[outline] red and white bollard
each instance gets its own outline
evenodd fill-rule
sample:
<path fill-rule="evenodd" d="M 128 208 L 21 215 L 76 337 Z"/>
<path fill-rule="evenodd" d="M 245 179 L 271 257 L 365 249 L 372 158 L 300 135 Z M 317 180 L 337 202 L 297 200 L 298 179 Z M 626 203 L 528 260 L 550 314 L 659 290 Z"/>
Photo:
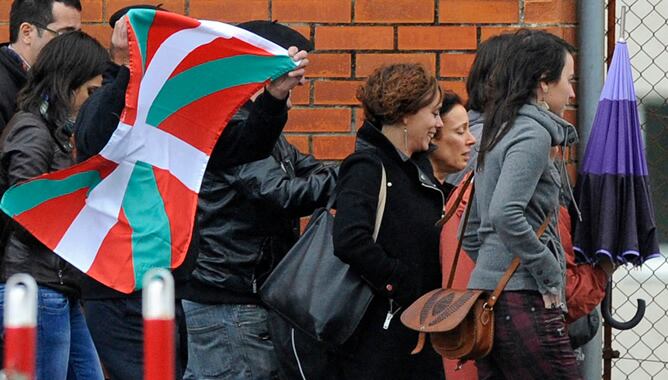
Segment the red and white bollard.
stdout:
<path fill-rule="evenodd" d="M 5 349 L 4 356 L 5 374 L 8 378 L 35 379 L 36 354 L 37 296 L 38 288 L 35 281 L 30 275 L 21 273 L 11 276 L 7 281 L 5 287 L 4 312 L 4 340 Z"/>
<path fill-rule="evenodd" d="M 143 298 L 142 309 L 144 321 L 144 380 L 173 380 L 175 376 L 175 327 L 174 318 L 175 314 L 174 281 L 169 270 L 156 268 L 149 271 L 144 275 L 142 296 Z"/>

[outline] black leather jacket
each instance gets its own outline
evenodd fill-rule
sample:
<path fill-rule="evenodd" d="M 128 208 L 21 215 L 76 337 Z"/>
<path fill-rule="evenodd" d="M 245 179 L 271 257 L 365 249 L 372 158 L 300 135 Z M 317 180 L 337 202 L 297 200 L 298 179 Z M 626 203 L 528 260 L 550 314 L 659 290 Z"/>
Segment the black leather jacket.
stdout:
<path fill-rule="evenodd" d="M 200 241 L 200 250 L 196 266 L 184 298 L 203 303 L 258 303 L 257 290 L 274 267 L 296 241 L 299 235 L 299 217 L 309 215 L 317 208 L 325 205 L 334 188 L 337 169 L 323 165 L 311 156 L 301 154 L 281 136 L 276 144 L 270 157 L 223 170 L 207 170 L 201 187 L 198 214 Z"/>
<path fill-rule="evenodd" d="M 19 112 L 10 120 L 2 137 L 2 151 L 0 165 L 0 182 L 3 189 L 42 174 L 67 168 L 73 164 L 72 150 L 66 134 L 60 130 L 51 130 L 40 116 L 25 112 Z M 27 273 L 33 276 L 38 284 L 60 291 L 69 296 L 80 296 L 79 285 L 83 274 L 58 256 L 18 225 L 12 222 L 11 230 L 2 259 L 2 282 L 15 273 Z"/>
<path fill-rule="evenodd" d="M 254 102 L 248 102 L 233 116 L 219 138 L 211 153 L 206 172 L 212 172 L 264 158 L 270 154 L 287 120 L 286 100 L 279 100 L 264 92 L 257 97 Z M 105 84 L 90 96 L 79 112 L 75 126 L 75 133 L 77 148 L 77 160 L 83 161 L 100 152 L 107 143 L 117 126 L 120 115 L 125 103 L 125 93 L 130 76 L 128 68 L 111 64 L 105 74 Z M 183 264 L 173 271 L 176 283 L 176 297 L 180 299 L 182 291 L 186 290 L 182 285 L 187 281 L 194 266 L 198 250 L 197 241 L 198 226 L 195 224 L 192 241 Z M 111 289 L 87 276 L 82 286 L 84 299 L 101 299 L 141 297 L 141 290 L 128 295 Z"/>

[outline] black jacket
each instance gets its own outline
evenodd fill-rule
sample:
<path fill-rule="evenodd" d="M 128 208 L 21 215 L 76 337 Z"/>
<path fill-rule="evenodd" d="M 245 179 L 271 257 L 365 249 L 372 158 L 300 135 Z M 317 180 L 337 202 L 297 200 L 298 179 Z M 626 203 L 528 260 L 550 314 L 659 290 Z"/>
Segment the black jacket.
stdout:
<path fill-rule="evenodd" d="M 286 101 L 273 98 L 270 94 L 264 93 L 253 102 L 248 102 L 243 108 L 247 110 L 247 116 L 240 111 L 231 119 L 221 135 L 210 156 L 207 170 L 226 168 L 267 157 L 271 152 L 287 120 L 287 112 Z M 83 161 L 100 152 L 107 143 L 117 126 L 125 101 L 125 93 L 130 76 L 128 67 L 111 64 L 104 75 L 104 85 L 92 94 L 80 110 L 74 127 L 77 147 L 77 160 Z M 181 297 L 182 284 L 188 279 L 196 260 L 198 250 L 197 243 L 197 224 L 195 224 L 192 242 L 184 262 L 174 273 L 177 284 L 177 297 Z M 114 290 L 86 276 L 82 289 L 84 299 L 124 298 L 129 295 Z M 137 298 L 142 293 L 138 291 L 129 296 Z"/>
<path fill-rule="evenodd" d="M 16 111 L 16 98 L 19 91 L 27 81 L 27 74 L 23 68 L 21 63 L 16 54 L 9 50 L 8 44 L 0 44 L 0 133 L 12 117 Z"/>
<path fill-rule="evenodd" d="M 2 151 L 0 163 L 0 181 L 5 188 L 42 174 L 67 168 L 73 164 L 72 149 L 68 141 L 69 137 L 62 130 L 55 128 L 51 129 L 42 117 L 26 112 L 18 112 L 9 122 L 2 136 Z M 82 273 L 55 254 L 17 224 L 13 223 L 11 232 L 3 255 L 2 282 L 15 273 L 27 273 L 33 276 L 38 284 L 49 287 L 62 292 L 69 296 L 78 296 L 80 292 L 79 285 L 82 277 Z"/>
<path fill-rule="evenodd" d="M 268 275 L 296 241 L 299 235 L 299 217 L 311 214 L 315 209 L 325 205 L 335 185 L 336 171 L 335 167 L 326 167 L 311 156 L 301 154 L 281 136 L 269 158 L 222 170 L 208 169 L 205 173 L 199 200 L 200 253 L 189 286 L 191 291 L 183 297 L 202 303 L 259 303 L 257 291 Z"/>
<path fill-rule="evenodd" d="M 404 327 L 399 320 L 400 313 L 421 295 L 440 286 L 439 241 L 440 229 L 435 223 L 442 217 L 445 195 L 436 184 L 426 153 L 419 153 L 405 160 L 379 130 L 366 122 L 358 132 L 357 150 L 341 164 L 336 203 L 337 212 L 333 232 L 335 254 L 368 282 L 375 291 L 376 295 L 354 335 L 342 351 L 345 358 L 341 364 L 346 379 L 443 379 L 442 362 L 433 350 L 426 350 L 411 357 L 410 352 L 417 341 L 417 333 Z M 381 179 L 381 162 L 385 169 L 387 178 L 387 199 L 377 241 L 372 239 Z M 391 299 L 394 311 L 401 306 L 386 330 L 382 328 L 390 306 Z"/>

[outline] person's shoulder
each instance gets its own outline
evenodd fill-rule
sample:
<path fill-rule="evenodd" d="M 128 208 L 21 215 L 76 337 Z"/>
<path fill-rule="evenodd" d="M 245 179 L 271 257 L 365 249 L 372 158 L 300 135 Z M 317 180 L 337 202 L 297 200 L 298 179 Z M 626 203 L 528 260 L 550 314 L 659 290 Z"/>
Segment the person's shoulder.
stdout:
<path fill-rule="evenodd" d="M 48 127 L 42 118 L 29 112 L 19 111 L 12 118 L 8 123 L 6 127 L 7 129 L 7 139 L 8 141 L 14 138 L 15 136 L 29 133 L 36 138 L 39 138 L 43 136 L 50 136 L 48 129 Z"/>
<path fill-rule="evenodd" d="M 530 140 L 545 141 L 549 144 L 551 140 L 549 132 L 534 118 L 520 114 L 516 119 L 513 126 L 508 133 L 510 137 L 519 140 Z"/>
<path fill-rule="evenodd" d="M 28 145 L 36 147 L 41 146 L 47 147 L 50 146 L 49 142 L 52 138 L 47 126 L 41 118 L 27 112 L 19 111 L 9 122 L 6 126 L 3 132 L 2 148 L 2 152 L 6 152 L 14 150 L 20 150 Z"/>

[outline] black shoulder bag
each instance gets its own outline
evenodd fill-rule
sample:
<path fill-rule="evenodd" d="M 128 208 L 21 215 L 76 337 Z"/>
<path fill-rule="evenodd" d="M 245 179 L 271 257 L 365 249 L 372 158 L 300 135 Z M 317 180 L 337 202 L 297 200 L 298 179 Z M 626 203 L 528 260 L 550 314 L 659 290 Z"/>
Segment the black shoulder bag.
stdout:
<path fill-rule="evenodd" d="M 332 196 L 326 208 L 316 210 L 301 237 L 272 272 L 260 290 L 261 299 L 269 307 L 295 327 L 321 342 L 337 345 L 343 344 L 353 333 L 362 319 L 373 297 L 372 289 L 360 276 L 352 271 L 349 266 L 334 255 L 333 238 L 333 229 L 334 217 L 330 212 L 335 196 Z M 376 241 L 385 206 L 386 196 L 386 174 L 383 166 L 373 237 Z"/>

